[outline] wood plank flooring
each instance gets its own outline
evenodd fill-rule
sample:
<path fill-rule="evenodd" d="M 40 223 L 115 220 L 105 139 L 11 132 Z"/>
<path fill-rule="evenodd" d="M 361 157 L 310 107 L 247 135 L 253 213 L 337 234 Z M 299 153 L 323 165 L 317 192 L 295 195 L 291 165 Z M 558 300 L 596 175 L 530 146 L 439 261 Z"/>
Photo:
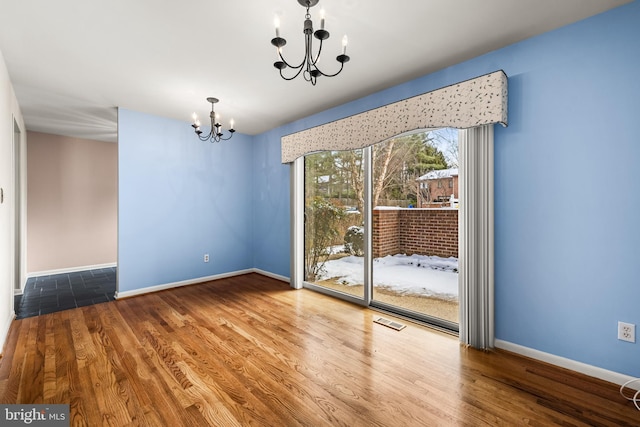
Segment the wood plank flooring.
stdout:
<path fill-rule="evenodd" d="M 70 403 L 71 425 L 78 426 L 433 426 L 555 425 L 572 426 L 640 426 L 640 412 L 618 394 L 618 386 L 501 351 L 484 352 L 462 347 L 456 338 L 410 323 L 400 332 L 372 322 L 379 313 L 306 290 L 293 291 L 284 283 L 256 273 L 14 321 L 0 365 L 0 403 Z"/>

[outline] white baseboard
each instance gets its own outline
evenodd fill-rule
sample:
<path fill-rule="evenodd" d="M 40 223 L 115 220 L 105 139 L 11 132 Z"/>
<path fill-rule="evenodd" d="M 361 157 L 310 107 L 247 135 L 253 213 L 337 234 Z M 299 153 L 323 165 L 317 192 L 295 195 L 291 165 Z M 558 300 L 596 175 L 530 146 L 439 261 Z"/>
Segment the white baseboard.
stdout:
<path fill-rule="evenodd" d="M 252 271 L 259 274 L 272 278 L 288 283 L 290 283 L 290 278 L 285 276 L 280 275 L 263 270 L 255 268 L 253 268 Z"/>
<path fill-rule="evenodd" d="M 129 291 L 120 292 L 116 292 L 115 297 L 117 299 L 121 299 L 174 288 L 202 283 L 214 280 L 237 276 L 250 273 L 256 273 L 289 283 L 290 281 L 288 277 L 282 276 L 277 274 L 254 268 L 241 270 L 215 275 L 202 277 L 176 282 L 157 285 Z"/>
<path fill-rule="evenodd" d="M 117 291 L 115 295 L 115 299 L 119 299 L 142 295 L 149 293 L 190 285 L 199 284 L 206 282 L 245 274 L 254 272 L 253 269 L 248 269 L 242 270 L 215 275 L 196 278 L 175 282 L 158 285 L 122 292 Z"/>
<path fill-rule="evenodd" d="M 71 273 L 96 269 L 117 267 L 117 263 L 108 263 L 104 264 L 100 264 L 81 266 L 50 270 L 34 272 L 27 273 L 26 277 L 29 278 L 51 275 L 60 274 Z"/>
<path fill-rule="evenodd" d="M 634 377 L 590 365 L 570 359 L 526 347 L 506 341 L 495 339 L 495 347 L 538 360 L 587 375 L 593 377 L 619 385 L 623 384 L 634 379 Z M 632 388 L 636 388 L 636 386 L 631 385 Z"/>

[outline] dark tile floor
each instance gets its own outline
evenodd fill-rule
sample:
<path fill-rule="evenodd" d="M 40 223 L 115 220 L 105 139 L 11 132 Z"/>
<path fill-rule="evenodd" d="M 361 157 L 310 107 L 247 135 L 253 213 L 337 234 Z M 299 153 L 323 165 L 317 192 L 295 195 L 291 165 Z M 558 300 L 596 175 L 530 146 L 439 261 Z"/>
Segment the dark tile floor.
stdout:
<path fill-rule="evenodd" d="M 67 309 L 85 306 L 114 300 L 116 288 L 116 267 L 99 269 L 29 278 L 25 287 L 23 295 L 17 295 L 15 302 L 16 317 L 20 319 L 50 313 Z"/>

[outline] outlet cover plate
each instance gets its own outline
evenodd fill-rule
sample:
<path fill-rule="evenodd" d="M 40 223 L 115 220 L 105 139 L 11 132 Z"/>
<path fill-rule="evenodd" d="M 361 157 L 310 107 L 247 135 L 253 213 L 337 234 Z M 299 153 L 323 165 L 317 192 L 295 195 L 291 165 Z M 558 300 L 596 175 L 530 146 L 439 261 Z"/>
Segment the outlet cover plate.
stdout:
<path fill-rule="evenodd" d="M 618 339 L 624 341 L 635 343 L 635 324 L 632 324 L 618 321 Z"/>

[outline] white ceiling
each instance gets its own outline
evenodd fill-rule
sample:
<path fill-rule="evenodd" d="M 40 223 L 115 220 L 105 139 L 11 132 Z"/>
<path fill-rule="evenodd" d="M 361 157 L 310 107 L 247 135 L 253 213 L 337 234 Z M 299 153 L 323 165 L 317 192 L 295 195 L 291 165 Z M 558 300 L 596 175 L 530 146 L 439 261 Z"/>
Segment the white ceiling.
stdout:
<path fill-rule="evenodd" d="M 210 95 L 221 99 L 215 110 L 222 115 L 223 124 L 234 117 L 237 131 L 253 135 L 412 79 L 629 2 L 625 0 L 373 0 L 323 0 L 310 11 L 317 28 L 320 8 L 326 10 L 326 28 L 332 35 L 323 48 L 322 64 L 329 72 L 336 71 L 343 33 L 348 35 L 351 60 L 337 78 L 320 78 L 315 88 L 300 78 L 289 82 L 282 80 L 272 65 L 277 55 L 269 40 L 275 36 L 273 21 L 275 13 L 281 17 L 281 35 L 289 41 L 283 53 L 293 62 L 301 61 L 304 8 L 295 0 L 182 0 L 178 1 L 142 0 L 0 0 L 0 45 L 28 130 L 108 141 L 116 141 L 116 106 L 189 122 L 193 111 L 206 118 L 211 107 L 204 99 Z"/>

